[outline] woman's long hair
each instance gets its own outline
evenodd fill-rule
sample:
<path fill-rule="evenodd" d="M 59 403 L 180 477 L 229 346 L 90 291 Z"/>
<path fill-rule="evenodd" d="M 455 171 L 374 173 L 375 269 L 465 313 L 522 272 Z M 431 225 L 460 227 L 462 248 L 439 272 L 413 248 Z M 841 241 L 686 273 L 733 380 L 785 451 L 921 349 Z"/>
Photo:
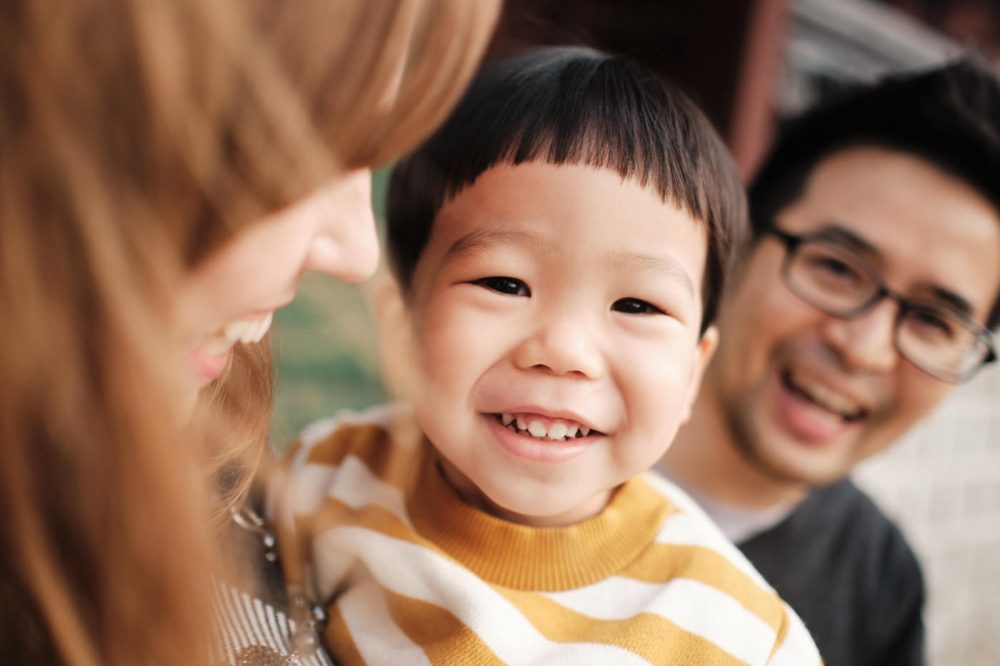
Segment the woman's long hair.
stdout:
<path fill-rule="evenodd" d="M 416 144 L 445 116 L 471 75 L 495 18 L 497 3 L 465 0 L 217 0 L 8 0 L 0 4 L 0 508 L 0 660 L 5 663 L 194 664 L 208 662 L 212 637 L 210 575 L 218 563 L 209 521 L 212 471 L 227 468 L 231 497 L 239 496 L 262 450 L 270 400 L 269 360 L 263 347 L 241 347 L 225 378 L 205 391 L 213 422 L 232 425 L 228 438 L 205 435 L 202 429 L 184 427 L 173 295 L 183 273 L 248 224 L 296 200 L 345 169 L 382 163 Z"/>

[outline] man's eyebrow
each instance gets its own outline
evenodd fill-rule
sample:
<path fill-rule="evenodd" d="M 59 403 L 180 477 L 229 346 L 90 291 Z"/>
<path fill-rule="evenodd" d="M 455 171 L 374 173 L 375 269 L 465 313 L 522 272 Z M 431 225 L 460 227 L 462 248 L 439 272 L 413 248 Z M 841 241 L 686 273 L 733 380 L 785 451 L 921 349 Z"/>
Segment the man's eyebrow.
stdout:
<path fill-rule="evenodd" d="M 827 240 L 834 240 L 860 253 L 866 254 L 879 261 L 883 255 L 877 248 L 861 236 L 846 228 L 835 223 L 831 223 L 821 229 L 817 236 Z M 971 318 L 974 310 L 971 302 L 954 291 L 938 285 L 931 284 L 926 286 L 926 292 L 930 294 L 932 299 L 943 303 L 946 308 L 967 319 Z"/>
<path fill-rule="evenodd" d="M 932 285 L 927 289 L 935 300 L 943 301 L 948 309 L 953 311 L 964 318 L 972 320 L 973 307 L 970 301 L 950 290 L 936 285 Z"/>
<path fill-rule="evenodd" d="M 670 257 L 656 257 L 648 255 L 625 252 L 616 252 L 608 257 L 608 265 L 614 269 L 628 269 L 653 272 L 661 274 L 669 280 L 676 283 L 693 296 L 698 294 L 691 277 L 681 263 Z"/>
<path fill-rule="evenodd" d="M 464 255 L 471 254 L 493 248 L 500 245 L 511 245 L 525 247 L 547 246 L 549 242 L 540 235 L 531 231 L 510 229 L 480 229 L 465 234 L 452 243 L 445 254 L 444 261 L 448 262 Z"/>
<path fill-rule="evenodd" d="M 880 262 L 883 256 L 879 249 L 864 238 L 846 227 L 834 222 L 832 222 L 821 228 L 815 233 L 814 238 L 833 241 L 843 245 L 859 253 L 865 254 Z"/>

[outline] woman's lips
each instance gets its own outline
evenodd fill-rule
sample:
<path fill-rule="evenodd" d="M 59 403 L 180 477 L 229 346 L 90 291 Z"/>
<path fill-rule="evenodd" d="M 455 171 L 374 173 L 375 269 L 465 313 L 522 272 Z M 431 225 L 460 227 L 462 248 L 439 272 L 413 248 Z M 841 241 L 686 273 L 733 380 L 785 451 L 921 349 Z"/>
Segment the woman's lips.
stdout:
<path fill-rule="evenodd" d="M 189 354 L 197 376 L 206 381 L 212 381 L 218 378 L 225 369 L 233 346 L 239 342 L 250 344 L 259 342 L 268 331 L 273 320 L 273 311 L 267 311 L 255 317 L 232 321 L 220 330 L 200 340 L 190 349 Z"/>
<path fill-rule="evenodd" d="M 211 354 L 198 349 L 194 349 L 190 350 L 189 354 L 196 373 L 198 377 L 206 381 L 213 381 L 219 377 L 223 372 L 229 360 L 231 348 L 220 354 Z"/>

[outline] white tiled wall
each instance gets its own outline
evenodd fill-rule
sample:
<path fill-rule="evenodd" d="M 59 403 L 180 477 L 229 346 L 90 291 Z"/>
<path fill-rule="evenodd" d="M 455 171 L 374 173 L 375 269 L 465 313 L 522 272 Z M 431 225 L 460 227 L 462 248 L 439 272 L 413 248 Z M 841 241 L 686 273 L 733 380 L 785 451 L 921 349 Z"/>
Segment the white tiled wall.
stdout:
<path fill-rule="evenodd" d="M 854 475 L 890 515 L 897 519 L 922 561 L 929 590 L 929 600 L 926 616 L 931 665 L 996 666 L 1000 663 L 1000 368 L 990 367 L 969 384 L 959 387 L 940 409 L 901 442 L 862 465 Z"/>

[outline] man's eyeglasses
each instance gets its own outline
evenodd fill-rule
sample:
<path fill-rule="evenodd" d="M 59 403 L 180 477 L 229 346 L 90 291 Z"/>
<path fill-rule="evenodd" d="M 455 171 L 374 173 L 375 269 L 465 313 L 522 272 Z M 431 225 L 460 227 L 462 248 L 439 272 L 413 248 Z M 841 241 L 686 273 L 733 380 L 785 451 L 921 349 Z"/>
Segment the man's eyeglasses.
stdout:
<path fill-rule="evenodd" d="M 787 252 L 782 267 L 782 276 L 787 287 L 806 302 L 829 315 L 846 319 L 858 317 L 888 297 L 899 305 L 894 330 L 894 343 L 897 351 L 913 365 L 937 378 L 950 383 L 961 383 L 972 377 L 979 368 L 997 358 L 990 332 L 961 314 L 939 304 L 912 300 L 888 289 L 876 269 L 854 250 L 831 238 L 815 234 L 795 235 L 773 227 L 767 231 L 784 243 Z"/>

